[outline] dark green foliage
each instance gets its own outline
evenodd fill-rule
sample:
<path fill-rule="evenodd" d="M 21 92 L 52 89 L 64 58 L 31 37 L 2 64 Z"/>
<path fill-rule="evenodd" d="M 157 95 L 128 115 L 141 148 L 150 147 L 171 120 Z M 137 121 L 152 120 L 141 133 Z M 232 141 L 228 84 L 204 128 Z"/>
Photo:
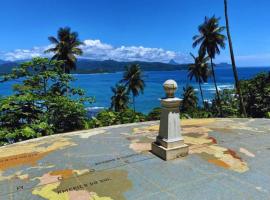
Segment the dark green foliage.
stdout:
<path fill-rule="evenodd" d="M 111 88 L 112 92 L 113 92 L 113 96 L 111 98 L 111 109 L 112 109 L 117 112 L 121 112 L 126 109 L 128 108 L 129 98 L 126 87 L 125 86 L 120 84 L 116 84 L 116 86 Z"/>
<path fill-rule="evenodd" d="M 221 108 L 222 106 L 223 116 L 226 117 L 240 117 L 238 107 L 239 109 L 239 103 L 237 97 L 237 95 L 235 95 L 235 90 L 229 89 L 224 89 L 220 94 Z M 212 102 L 211 111 L 212 112 L 214 116 L 218 117 L 219 115 L 219 111 L 218 107 L 217 98 L 214 98 Z"/>
<path fill-rule="evenodd" d="M 94 118 L 89 122 L 89 127 L 93 128 L 107 126 L 121 124 L 130 123 L 141 122 L 146 121 L 146 117 L 144 114 L 135 112 L 133 110 L 127 109 L 122 112 L 115 112 L 110 110 L 106 110 L 102 111 Z"/>
<path fill-rule="evenodd" d="M 121 124 L 128 123 L 142 122 L 146 121 L 146 116 L 143 114 L 139 112 L 135 112 L 132 110 L 128 109 L 123 112 L 120 112 L 118 117 L 118 121 L 119 120 Z"/>
<path fill-rule="evenodd" d="M 217 54 L 220 54 L 220 48 L 224 49 L 225 48 L 225 44 L 226 36 L 221 33 L 225 30 L 225 26 L 219 26 L 219 22 L 220 18 L 217 18 L 214 16 L 210 18 L 206 17 L 205 18 L 204 22 L 198 27 L 199 35 L 195 35 L 193 38 L 194 41 L 193 46 L 194 48 L 199 45 L 200 45 L 199 50 L 199 54 L 201 55 L 205 55 L 207 54 L 210 58 L 214 59 Z"/>
<path fill-rule="evenodd" d="M 54 54 L 52 58 L 52 60 L 64 61 L 63 65 L 62 66 L 64 72 L 66 73 L 70 73 L 72 69 L 73 70 L 76 70 L 76 62 L 77 60 L 75 56 L 78 55 L 82 55 L 83 53 L 79 46 L 83 44 L 80 40 L 79 40 L 77 32 L 71 32 L 70 28 L 68 27 L 64 27 L 66 28 L 61 28 L 59 29 L 57 34 L 57 38 L 51 36 L 48 38 L 51 43 L 56 46 L 45 51 L 45 53 L 48 53 L 53 52 Z"/>
<path fill-rule="evenodd" d="M 224 49 L 225 48 L 225 44 L 226 36 L 221 33 L 225 30 L 225 27 L 221 26 L 219 26 L 219 21 L 220 19 L 214 16 L 210 18 L 206 17 L 205 18 L 204 22 L 198 27 L 198 30 L 200 34 L 193 37 L 194 43 L 193 41 L 193 46 L 194 48 L 199 45 L 200 45 L 199 50 L 199 55 L 203 56 L 207 54 L 210 57 L 211 65 L 212 72 L 215 86 L 217 98 L 219 104 L 220 110 L 219 109 L 221 117 L 223 115 L 222 111 L 219 92 L 217 86 L 213 60 L 218 53 L 219 56 L 220 52 L 220 48 Z"/>
<path fill-rule="evenodd" d="M 3 77 L 2 81 L 15 80 L 21 78 L 23 83 L 13 85 L 14 95 L 0 98 L 0 140 L 1 144 L 13 142 L 46 135 L 85 128 L 87 123 L 86 113 L 83 104 L 85 102 L 91 103 L 92 99 L 83 96 L 84 92 L 80 89 L 72 88 L 69 83 L 75 79 L 71 75 L 63 73 L 62 66 L 63 62 L 55 61 L 50 61 L 45 58 L 36 58 L 31 61 L 22 64 L 18 67 L 13 69 L 13 73 L 7 75 Z"/>
<path fill-rule="evenodd" d="M 118 113 L 110 110 L 105 110 L 100 112 L 99 111 L 98 115 L 90 120 L 89 125 L 90 128 L 94 128 L 106 126 L 115 125 L 120 123 L 117 121 L 117 117 Z"/>
<path fill-rule="evenodd" d="M 270 71 L 267 75 L 267 73 L 263 73 L 259 74 L 255 77 L 253 79 L 242 81 L 240 81 L 240 83 L 246 110 L 248 116 L 251 117 L 258 118 L 262 117 L 266 117 L 269 115 L 270 109 Z"/>
<path fill-rule="evenodd" d="M 248 117 L 261 118 L 269 116 L 270 108 L 270 73 L 262 73 L 249 80 L 244 80 L 240 81 L 241 90 L 242 90 L 243 99 L 245 103 L 245 108 L 247 112 Z M 225 117 L 241 117 L 239 110 L 239 99 L 235 89 L 229 90 L 222 90 L 221 97 L 221 104 L 223 112 Z M 217 102 L 217 97 L 213 101 L 210 111 L 215 115 L 218 115 Z"/>
<path fill-rule="evenodd" d="M 150 111 L 147 117 L 147 120 L 151 121 L 154 120 L 160 120 L 161 110 L 161 108 L 159 107 L 154 108 L 151 112 Z"/>
<path fill-rule="evenodd" d="M 183 87 L 184 92 L 183 95 L 183 99 L 182 103 L 180 107 L 181 112 L 192 112 L 197 109 L 198 105 L 198 99 L 195 92 L 194 88 L 191 86 L 187 85 L 184 89 Z"/>
<path fill-rule="evenodd" d="M 75 130 L 84 129 L 87 120 L 86 117 L 86 110 L 84 109 L 84 105 L 76 100 L 73 100 L 65 96 L 56 96 L 49 99 L 51 100 L 46 101 L 47 111 L 47 115 L 49 124 L 53 124 L 54 131 L 58 133 L 70 131 Z"/>
<path fill-rule="evenodd" d="M 124 83 L 127 88 L 128 93 L 130 93 L 131 91 L 133 98 L 133 108 L 135 112 L 135 97 L 139 95 L 139 93 L 143 93 L 145 85 L 142 75 L 142 72 L 139 65 L 137 64 L 133 64 L 133 65 L 126 67 L 126 69 L 123 75 L 123 79 L 120 82 Z"/>
<path fill-rule="evenodd" d="M 192 54 L 190 55 L 193 57 L 194 63 L 189 65 L 188 72 L 188 76 L 191 81 L 194 77 L 197 83 L 198 82 L 200 90 L 202 101 L 204 105 L 204 101 L 203 92 L 201 86 L 202 83 L 207 82 L 210 73 L 209 72 L 208 62 L 207 64 L 208 60 L 209 62 L 209 57 L 205 57 L 202 55 L 198 55 L 200 56 L 196 57 Z"/>

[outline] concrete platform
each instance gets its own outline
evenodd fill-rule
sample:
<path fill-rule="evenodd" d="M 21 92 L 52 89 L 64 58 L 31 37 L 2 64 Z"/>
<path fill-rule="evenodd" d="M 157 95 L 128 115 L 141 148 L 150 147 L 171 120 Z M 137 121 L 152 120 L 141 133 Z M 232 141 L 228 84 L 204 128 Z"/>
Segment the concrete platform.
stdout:
<path fill-rule="evenodd" d="M 185 120 L 181 123 L 185 143 L 189 145 L 189 153 L 187 157 L 165 162 L 151 153 L 151 144 L 156 138 L 158 131 L 158 122 L 153 122 L 125 125 L 61 134 L 19 143 L 0 148 L 0 199 L 7 200 L 39 200 L 43 199 L 56 200 L 113 200 L 138 200 L 205 199 L 209 200 L 226 199 L 270 199 L 270 120 L 264 119 L 202 119 L 200 120 Z"/>

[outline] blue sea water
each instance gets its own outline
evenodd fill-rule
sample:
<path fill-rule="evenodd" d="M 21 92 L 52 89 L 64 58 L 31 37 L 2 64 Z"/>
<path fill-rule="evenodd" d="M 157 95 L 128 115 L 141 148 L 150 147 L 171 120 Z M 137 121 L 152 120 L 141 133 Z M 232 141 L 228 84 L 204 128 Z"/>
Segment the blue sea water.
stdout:
<path fill-rule="evenodd" d="M 198 88 L 198 84 L 194 81 L 189 81 L 187 77 L 187 73 L 186 69 L 181 71 L 160 71 L 152 72 L 148 71 L 144 72 L 144 77 L 146 86 L 143 94 L 136 98 L 136 110 L 144 113 L 148 113 L 150 111 L 155 107 L 160 106 L 159 98 L 163 97 L 164 93 L 162 85 L 167 79 L 173 79 L 177 81 L 178 87 L 177 96 L 182 97 L 183 89 L 188 83 L 195 87 L 199 100 L 200 96 Z M 77 80 L 73 84 L 78 87 L 83 88 L 88 96 L 94 96 L 97 101 L 90 106 L 94 107 L 103 107 L 107 108 L 110 107 L 110 99 L 112 95 L 111 88 L 113 86 L 122 78 L 122 71 L 117 73 L 99 74 L 80 74 L 74 75 Z M 219 89 L 232 88 L 234 87 L 234 80 L 232 70 L 230 67 L 217 67 L 216 70 L 217 84 Z M 270 67 L 242 67 L 238 69 L 239 79 L 248 79 L 261 72 L 270 72 Z M 202 87 L 204 94 L 205 100 L 211 100 L 215 94 L 215 90 L 214 85 L 212 80 L 210 79 L 208 83 L 203 84 Z M 7 95 L 12 94 L 12 85 L 17 82 L 11 81 L 0 85 L 0 95 Z"/>

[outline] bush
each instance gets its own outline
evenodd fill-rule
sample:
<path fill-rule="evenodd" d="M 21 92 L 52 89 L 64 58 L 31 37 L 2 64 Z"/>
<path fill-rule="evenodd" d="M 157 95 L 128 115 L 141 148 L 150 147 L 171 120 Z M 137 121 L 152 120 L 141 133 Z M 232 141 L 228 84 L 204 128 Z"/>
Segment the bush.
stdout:
<path fill-rule="evenodd" d="M 159 107 L 154 108 L 152 111 L 151 110 L 147 116 L 147 120 L 151 121 L 154 120 L 160 120 L 161 110 L 161 108 Z"/>
<path fill-rule="evenodd" d="M 141 122 L 146 121 L 146 117 L 144 114 L 136 112 L 130 109 L 127 109 L 122 112 L 117 112 L 109 110 L 104 110 L 99 113 L 98 114 L 97 116 L 93 118 L 88 122 L 88 126 L 91 128 L 94 128 L 106 126 L 121 124 L 130 123 Z"/>
<path fill-rule="evenodd" d="M 22 83 L 13 85 L 14 94 L 10 96 L 0 98 L 0 144 L 5 144 L 52 134 L 81 129 L 89 127 L 87 122 L 86 113 L 83 103 L 92 102 L 92 98 L 88 98 L 84 96 L 84 92 L 80 89 L 70 87 L 70 82 L 74 80 L 72 75 L 63 73 L 62 66 L 62 62 L 56 61 L 51 61 L 45 58 L 36 58 L 29 62 L 23 63 L 18 67 L 13 69 L 13 72 L 3 77 L 2 82 L 21 78 L 23 79 Z"/>
<path fill-rule="evenodd" d="M 220 98 L 222 111 L 223 115 L 222 117 L 240 117 L 239 108 L 239 101 L 237 97 L 236 92 L 234 89 L 224 89 L 224 90 L 220 92 Z M 213 113 L 213 116 L 219 116 L 219 111 L 218 106 L 219 106 L 217 102 L 218 101 L 216 97 L 212 102 L 211 112 Z"/>
<path fill-rule="evenodd" d="M 268 73 L 262 73 L 257 75 L 253 78 L 249 80 L 242 81 L 240 82 L 244 101 L 247 113 L 249 117 L 261 118 L 262 117 L 267 117 L 267 113 L 270 112 L 270 72 Z"/>
<path fill-rule="evenodd" d="M 77 130 L 83 129 L 85 128 L 85 124 L 87 120 L 86 113 L 86 111 L 83 104 L 75 100 L 72 100 L 65 96 L 57 96 L 53 98 L 52 98 L 47 101 L 46 100 L 47 109 L 48 109 L 46 113 L 48 120 L 49 124 L 51 124 L 54 130 L 54 132 L 58 133 Z"/>

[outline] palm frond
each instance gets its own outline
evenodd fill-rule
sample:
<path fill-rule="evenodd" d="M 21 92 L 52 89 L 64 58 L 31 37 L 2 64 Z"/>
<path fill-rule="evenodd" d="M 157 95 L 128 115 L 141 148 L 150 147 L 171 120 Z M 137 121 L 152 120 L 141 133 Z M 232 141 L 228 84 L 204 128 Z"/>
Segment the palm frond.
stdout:
<path fill-rule="evenodd" d="M 51 36 L 49 36 L 48 39 L 52 44 L 56 44 L 56 46 L 59 42 L 55 37 Z"/>

